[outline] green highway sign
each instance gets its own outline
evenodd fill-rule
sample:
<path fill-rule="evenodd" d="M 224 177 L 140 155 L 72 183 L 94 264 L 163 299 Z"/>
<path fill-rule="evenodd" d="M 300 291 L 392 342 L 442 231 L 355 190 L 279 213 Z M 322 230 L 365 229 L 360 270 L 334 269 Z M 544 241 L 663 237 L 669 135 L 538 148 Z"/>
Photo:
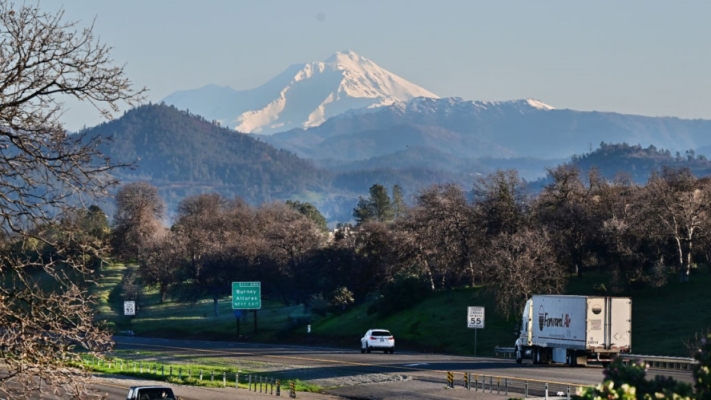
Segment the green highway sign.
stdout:
<path fill-rule="evenodd" d="M 232 309 L 261 309 L 261 282 L 232 282 Z"/>

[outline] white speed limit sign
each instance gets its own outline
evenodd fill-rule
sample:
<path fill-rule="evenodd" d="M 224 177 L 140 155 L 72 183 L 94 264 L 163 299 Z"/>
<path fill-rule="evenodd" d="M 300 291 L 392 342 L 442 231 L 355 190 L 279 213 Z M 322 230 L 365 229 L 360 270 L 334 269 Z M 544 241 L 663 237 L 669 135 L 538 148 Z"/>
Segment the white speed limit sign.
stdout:
<path fill-rule="evenodd" d="M 135 301 L 124 301 L 124 315 L 127 316 L 133 316 L 136 314 Z"/>
<path fill-rule="evenodd" d="M 485 325 L 485 308 L 483 307 L 470 306 L 468 309 L 468 315 L 467 320 L 468 328 L 483 329 Z"/>

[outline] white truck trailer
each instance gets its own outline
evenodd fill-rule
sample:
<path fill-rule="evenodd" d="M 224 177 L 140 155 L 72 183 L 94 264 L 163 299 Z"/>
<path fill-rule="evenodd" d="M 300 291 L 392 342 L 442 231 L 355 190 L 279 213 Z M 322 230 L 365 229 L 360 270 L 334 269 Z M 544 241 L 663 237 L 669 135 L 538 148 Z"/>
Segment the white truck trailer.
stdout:
<path fill-rule="evenodd" d="M 515 344 L 515 356 L 517 363 L 521 363 L 524 357 L 532 359 L 534 364 L 565 363 L 570 366 L 585 365 L 589 362 L 600 362 L 606 365 L 621 353 L 629 353 L 631 349 L 631 299 L 626 297 L 612 297 L 557 295 L 535 295 L 525 303 L 519 336 Z"/>

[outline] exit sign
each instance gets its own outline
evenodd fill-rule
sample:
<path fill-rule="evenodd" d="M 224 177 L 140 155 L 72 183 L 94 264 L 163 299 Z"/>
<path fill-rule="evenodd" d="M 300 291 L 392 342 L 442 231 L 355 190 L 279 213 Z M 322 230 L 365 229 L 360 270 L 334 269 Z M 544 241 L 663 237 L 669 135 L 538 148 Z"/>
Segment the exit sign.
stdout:
<path fill-rule="evenodd" d="M 261 282 L 232 282 L 232 309 L 261 309 Z"/>

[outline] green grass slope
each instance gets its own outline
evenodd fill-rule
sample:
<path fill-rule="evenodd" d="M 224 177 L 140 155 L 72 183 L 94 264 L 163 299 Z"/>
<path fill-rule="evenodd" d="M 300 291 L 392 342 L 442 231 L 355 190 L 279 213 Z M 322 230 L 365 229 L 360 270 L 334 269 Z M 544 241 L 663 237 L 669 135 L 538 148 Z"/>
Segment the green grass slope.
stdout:
<path fill-rule="evenodd" d="M 313 326 L 311 335 L 327 338 L 331 341 L 347 347 L 360 348 L 360 338 L 370 328 L 388 328 L 396 338 L 396 348 L 405 348 L 428 352 L 447 352 L 465 354 L 493 355 L 495 346 L 510 346 L 514 340 L 513 331 L 515 322 L 504 319 L 495 312 L 491 296 L 483 289 L 478 288 L 436 293 L 414 307 L 386 318 L 381 318 L 376 314 L 367 315 L 368 304 L 357 307 L 342 315 L 327 317 L 317 321 Z M 486 310 L 486 320 L 485 329 L 476 330 L 467 328 L 467 306 L 484 306 Z M 304 332 L 298 332 L 297 336 L 304 337 Z"/>
<path fill-rule="evenodd" d="M 240 322 L 240 339 L 236 335 L 237 323 L 228 297 L 219 301 L 220 316 L 213 316 L 213 302 L 181 303 L 170 301 L 160 304 L 158 294 L 153 290 L 146 290 L 139 302 L 138 314 L 134 318 L 122 317 L 122 302 L 117 289 L 124 266 L 116 265 L 108 267 L 102 274 L 98 288 L 100 318 L 107 320 L 117 331 L 131 329 L 138 335 L 178 338 L 225 340 L 246 340 L 328 344 L 358 349 L 360 336 L 369 328 L 384 328 L 393 331 L 398 348 L 429 352 L 442 352 L 472 355 L 493 355 L 495 346 L 511 347 L 515 340 L 514 329 L 519 316 L 504 317 L 497 312 L 490 292 L 483 288 L 473 288 L 434 293 L 409 309 L 388 317 L 368 312 L 370 303 L 359 305 L 339 315 L 315 316 L 302 306 L 287 306 L 266 300 L 257 314 L 258 332 L 254 328 L 254 313 L 243 312 Z M 633 301 L 632 351 L 637 354 L 689 356 L 682 341 L 711 326 L 711 273 L 698 269 L 693 271 L 690 283 L 678 283 L 673 276 L 667 286 L 636 291 L 630 295 Z M 595 295 L 594 285 L 608 281 L 608 277 L 597 273 L 587 273 L 583 278 L 571 277 L 567 290 L 568 294 Z M 486 327 L 479 330 L 467 329 L 466 318 L 468 306 L 486 306 Z M 307 333 L 307 325 L 311 325 L 311 332 Z"/>

